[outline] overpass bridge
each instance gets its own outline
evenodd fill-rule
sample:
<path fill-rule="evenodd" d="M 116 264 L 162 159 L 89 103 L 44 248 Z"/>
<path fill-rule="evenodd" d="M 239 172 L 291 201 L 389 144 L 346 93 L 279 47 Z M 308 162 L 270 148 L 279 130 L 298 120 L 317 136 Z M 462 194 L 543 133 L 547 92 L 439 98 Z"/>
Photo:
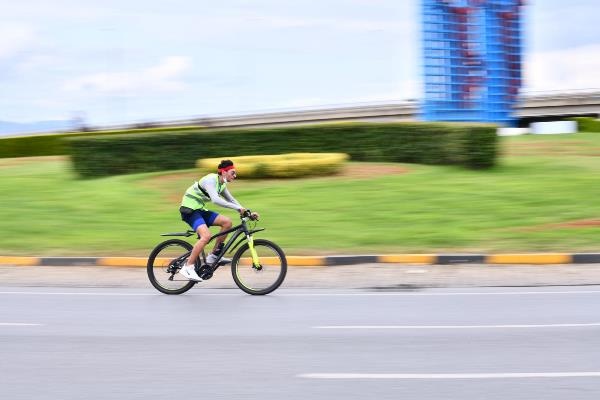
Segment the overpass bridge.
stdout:
<path fill-rule="evenodd" d="M 419 119 L 420 105 L 418 99 L 390 104 L 341 106 L 318 109 L 270 112 L 242 115 L 206 117 L 183 121 L 174 121 L 164 125 L 172 125 L 195 124 L 211 127 L 274 126 L 274 125 L 301 124 L 322 122 L 357 121 L 414 121 Z M 600 117 L 600 90 L 580 92 L 569 92 L 521 96 L 514 113 L 522 126 L 535 121 L 553 120 L 577 116 L 585 116 Z"/>
<path fill-rule="evenodd" d="M 114 125 L 103 129 L 125 129 L 145 127 L 186 126 L 198 125 L 213 128 L 221 128 L 293 125 L 326 122 L 357 121 L 374 121 L 383 122 L 406 121 L 419 121 L 420 105 L 419 100 L 408 100 L 391 104 L 375 104 L 336 106 L 314 109 L 279 111 L 234 115 L 210 116 L 169 121 Z M 523 95 L 519 98 L 514 114 L 518 118 L 520 126 L 528 126 L 530 122 L 545 121 L 578 116 L 591 116 L 596 118 L 600 117 L 600 88 L 595 90 L 560 92 L 530 95 Z"/>
<path fill-rule="evenodd" d="M 520 99 L 514 114 L 519 120 L 521 125 L 526 125 L 531 122 L 549 120 L 554 120 L 567 117 L 582 116 L 600 117 L 600 90 L 594 91 L 569 92 L 539 95 L 535 95 L 525 96 Z"/>

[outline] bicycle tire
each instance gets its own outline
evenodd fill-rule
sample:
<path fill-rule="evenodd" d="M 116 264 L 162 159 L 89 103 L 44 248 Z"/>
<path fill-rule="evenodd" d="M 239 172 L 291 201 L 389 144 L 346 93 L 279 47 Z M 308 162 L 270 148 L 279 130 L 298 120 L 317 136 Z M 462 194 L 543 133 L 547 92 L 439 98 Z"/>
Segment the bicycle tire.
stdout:
<path fill-rule="evenodd" d="M 240 247 L 232 258 L 231 267 L 232 274 L 235 284 L 243 291 L 252 295 L 265 295 L 270 293 L 277 289 L 284 281 L 287 271 L 287 259 L 282 249 L 274 243 L 268 240 L 262 239 L 256 239 L 254 242 L 254 249 L 259 253 L 263 253 L 262 249 L 269 248 L 276 256 L 267 257 L 263 259 L 269 259 L 271 264 L 263 267 L 269 268 L 269 272 L 273 271 L 277 275 L 272 284 L 268 285 L 267 287 L 261 288 L 252 287 L 241 275 L 242 270 L 251 270 L 258 274 L 267 271 L 262 269 L 258 272 L 252 267 L 251 263 L 245 262 L 240 263 L 241 260 L 245 260 L 249 258 L 249 254 L 245 254 L 249 249 L 249 244 L 245 243 Z M 259 254 L 259 258 L 263 255 Z"/>
<path fill-rule="evenodd" d="M 177 288 L 171 288 L 163 286 L 157 278 L 155 274 L 155 270 L 165 274 L 164 277 L 168 279 L 168 275 L 176 276 L 176 273 L 168 272 L 166 270 L 171 264 L 166 265 L 158 264 L 157 259 L 162 259 L 158 257 L 163 250 L 170 247 L 177 246 L 182 247 L 181 251 L 176 250 L 174 254 L 177 256 L 177 254 L 182 255 L 191 250 L 194 247 L 189 243 L 179 239 L 170 239 L 159 244 L 155 247 L 148 258 L 147 267 L 147 271 L 148 277 L 152 285 L 160 292 L 171 295 L 176 295 L 184 293 L 191 289 L 197 282 L 188 280 L 185 283 L 185 279 L 177 280 L 174 282 L 181 282 L 181 287 Z"/>

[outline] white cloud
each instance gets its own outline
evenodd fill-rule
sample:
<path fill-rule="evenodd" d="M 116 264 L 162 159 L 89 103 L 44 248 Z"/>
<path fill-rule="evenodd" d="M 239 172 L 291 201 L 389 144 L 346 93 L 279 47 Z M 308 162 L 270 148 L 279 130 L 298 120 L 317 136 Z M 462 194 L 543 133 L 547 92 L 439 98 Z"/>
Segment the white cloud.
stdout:
<path fill-rule="evenodd" d="M 232 34 L 239 35 L 241 31 L 245 34 L 256 32 L 290 29 L 307 30 L 326 29 L 332 32 L 338 31 L 355 33 L 374 32 L 386 32 L 395 34 L 412 35 L 418 28 L 418 22 L 413 18 L 402 18 L 396 20 L 392 18 L 379 18 L 320 17 L 267 14 L 263 14 L 256 12 L 246 12 L 227 15 L 203 16 L 194 16 L 191 21 L 189 16 L 185 16 L 181 19 L 185 22 L 186 29 L 190 29 L 193 34 L 205 37 L 209 36 L 219 38 L 226 34 Z"/>
<path fill-rule="evenodd" d="M 24 1 L 7 1 L 2 4 L 2 16 L 6 18 L 35 20 L 44 21 L 44 20 L 61 21 L 87 20 L 101 18 L 115 15 L 115 11 L 99 2 L 99 4 L 94 4 L 90 1 L 85 2 L 66 0 L 57 0 L 50 2 L 46 0 L 28 0 Z"/>
<path fill-rule="evenodd" d="M 35 35 L 34 29 L 30 25 L 15 23 L 0 23 L 0 59 L 12 57 L 19 52 L 26 49 L 34 43 Z"/>
<path fill-rule="evenodd" d="M 344 18 L 340 19 L 328 18 L 300 18 L 277 16 L 255 16 L 248 19 L 258 22 L 257 26 L 280 28 L 327 28 L 335 30 L 344 30 L 361 32 L 368 31 L 375 31 L 402 32 L 406 30 L 407 23 L 403 23 L 399 21 L 382 20 L 354 19 Z"/>
<path fill-rule="evenodd" d="M 525 91 L 542 91 L 559 90 L 600 88 L 600 43 L 567 49 L 527 54 L 525 65 Z"/>
<path fill-rule="evenodd" d="M 18 71 L 23 74 L 30 74 L 35 73 L 42 70 L 47 70 L 51 68 L 55 68 L 63 64 L 63 61 L 59 58 L 51 54 L 45 53 L 39 53 L 37 54 L 33 54 L 26 58 L 16 66 Z"/>
<path fill-rule="evenodd" d="M 185 86 L 181 79 L 181 75 L 191 66 L 188 57 L 172 56 L 164 59 L 159 65 L 148 68 L 141 71 L 118 72 L 112 73 L 100 73 L 82 76 L 66 82 L 63 87 L 69 91 L 88 91 L 109 94 L 126 95 L 135 92 L 136 95 L 149 92 L 167 92 L 184 90 Z"/>

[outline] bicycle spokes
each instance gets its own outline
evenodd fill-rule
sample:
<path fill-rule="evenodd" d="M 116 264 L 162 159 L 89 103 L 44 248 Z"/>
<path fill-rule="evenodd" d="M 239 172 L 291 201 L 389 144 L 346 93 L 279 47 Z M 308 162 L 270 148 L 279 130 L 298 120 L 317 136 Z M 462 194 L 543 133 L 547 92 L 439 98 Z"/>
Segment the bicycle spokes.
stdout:
<path fill-rule="evenodd" d="M 235 281 L 242 290 L 252 294 L 266 294 L 278 287 L 281 283 L 286 272 L 287 266 L 285 256 L 281 250 L 274 244 L 265 240 L 255 240 L 250 247 L 250 242 L 243 246 L 236 254 L 232 263 L 232 270 Z"/>
<path fill-rule="evenodd" d="M 190 289 L 195 283 L 190 281 L 179 274 L 178 273 L 188 256 L 192 245 L 184 241 L 174 239 L 162 243 L 155 248 L 150 257 L 147 268 L 148 275 L 151 282 L 159 291 L 169 294 L 177 294 L 182 293 Z"/>

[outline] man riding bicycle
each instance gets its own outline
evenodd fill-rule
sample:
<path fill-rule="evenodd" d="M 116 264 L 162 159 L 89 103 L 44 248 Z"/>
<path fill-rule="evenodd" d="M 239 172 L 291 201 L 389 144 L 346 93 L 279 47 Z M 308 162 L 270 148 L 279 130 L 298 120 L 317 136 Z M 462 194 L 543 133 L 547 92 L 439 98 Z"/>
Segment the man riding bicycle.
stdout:
<path fill-rule="evenodd" d="M 189 280 L 202 281 L 195 271 L 194 264 L 211 237 L 208 227 L 216 225 L 221 227 L 221 232 L 228 230 L 233 226 L 230 218 L 207 209 L 205 203 L 210 202 L 226 208 L 236 209 L 242 216 L 246 210 L 231 194 L 227 188 L 227 183 L 233 182 L 237 177 L 235 167 L 231 160 L 222 160 L 217 168 L 219 172 L 209 174 L 203 177 L 188 188 L 183 196 L 180 209 L 181 217 L 198 235 L 199 239 L 193 248 L 185 266 L 180 269 L 179 273 Z M 222 250 L 224 241 L 227 235 L 217 236 L 213 252 L 206 257 L 207 264 L 214 264 Z M 232 261 L 223 257 L 219 262 L 225 264 Z M 250 218 L 258 220 L 259 214 L 253 212 Z"/>

